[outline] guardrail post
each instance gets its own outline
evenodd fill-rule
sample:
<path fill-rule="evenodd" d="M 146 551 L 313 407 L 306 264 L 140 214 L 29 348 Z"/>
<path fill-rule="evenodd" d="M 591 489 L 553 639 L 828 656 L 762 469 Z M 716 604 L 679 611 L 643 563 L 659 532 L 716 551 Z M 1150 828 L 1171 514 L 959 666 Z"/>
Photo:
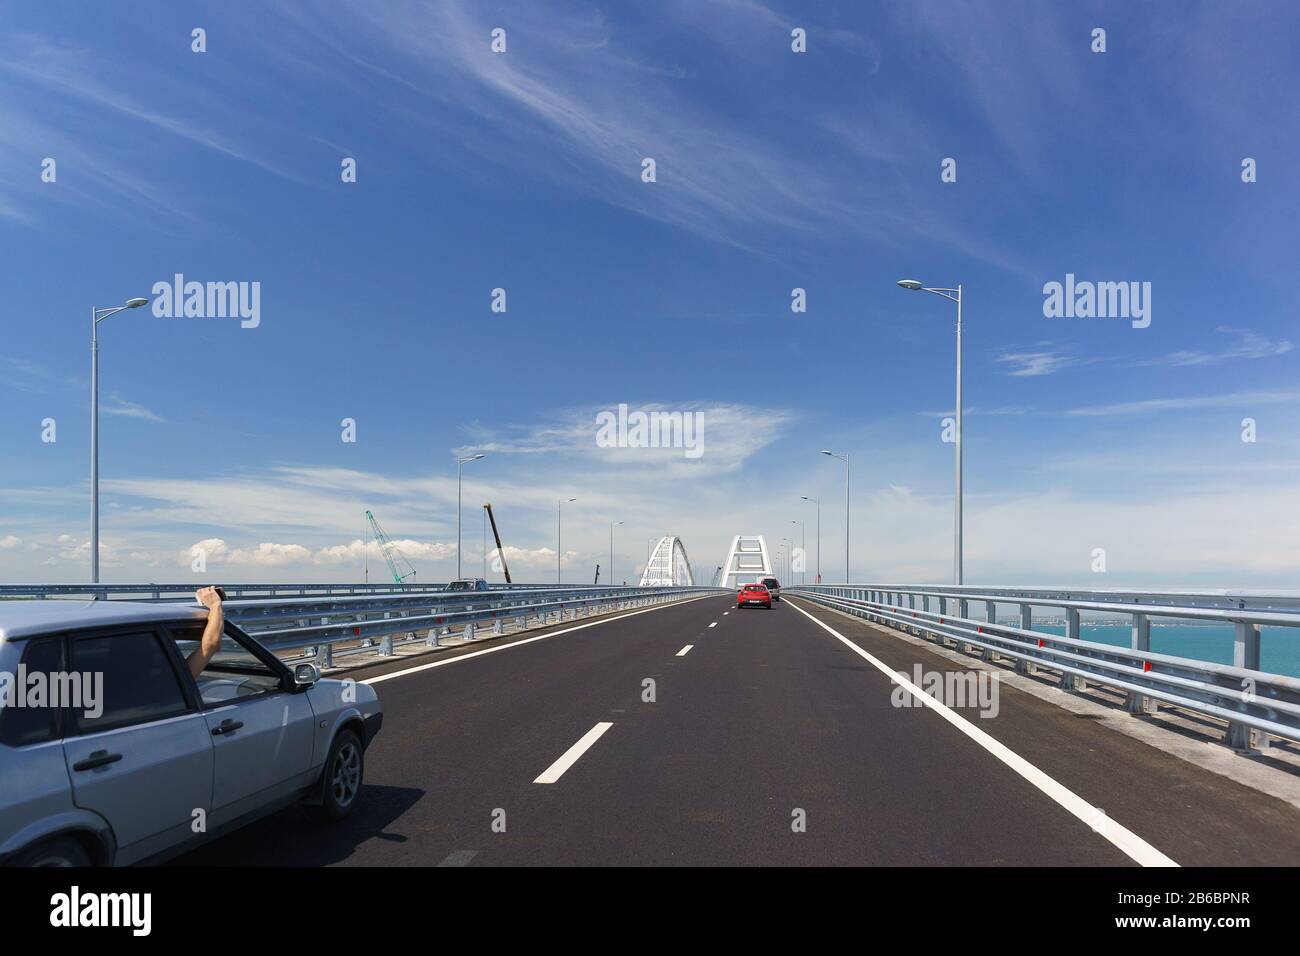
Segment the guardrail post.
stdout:
<path fill-rule="evenodd" d="M 1032 606 L 1028 604 L 1019 604 L 1020 618 L 1020 630 L 1032 631 Z M 1035 662 L 1021 658 L 1016 661 L 1016 672 L 1025 675 L 1034 674 L 1036 670 Z"/>
<path fill-rule="evenodd" d="M 1233 662 L 1235 667 L 1253 670 L 1260 670 L 1260 630 L 1259 625 L 1245 622 L 1236 622 L 1235 627 L 1234 653 Z"/>
<path fill-rule="evenodd" d="M 1247 622 L 1235 622 L 1235 633 L 1233 659 L 1233 666 L 1253 670 L 1260 670 L 1260 630 L 1259 625 Z M 1238 721 L 1230 721 L 1224 741 L 1231 748 L 1241 753 L 1255 753 L 1259 732 Z"/>
<path fill-rule="evenodd" d="M 940 595 L 938 598 L 938 613 L 941 619 L 946 618 L 948 614 L 948 599 L 944 596 Z M 940 632 L 936 631 L 933 639 L 942 647 L 948 647 L 948 642 L 947 636 Z"/>
<path fill-rule="evenodd" d="M 496 635 L 501 635 L 504 631 L 502 619 L 498 618 L 494 623 L 493 632 Z"/>
<path fill-rule="evenodd" d="M 333 667 L 332 644 L 325 644 L 317 647 L 315 658 L 315 662 L 319 668 L 324 669 Z"/>
<path fill-rule="evenodd" d="M 1066 637 L 1075 640 L 1079 639 L 1079 611 L 1074 608 L 1066 608 Z M 1059 687 L 1070 692 L 1083 690 L 1086 686 L 1084 681 L 1077 675 L 1062 671 Z"/>
<path fill-rule="evenodd" d="M 986 617 L 989 625 L 996 625 L 997 606 L 995 601 L 986 601 Z M 996 651 L 991 648 L 984 648 L 981 656 L 983 661 L 988 662 L 995 662 L 999 659 Z"/>
<path fill-rule="evenodd" d="M 467 622 L 464 627 L 463 633 L 463 637 L 466 642 L 472 642 L 475 638 L 475 624 L 472 622 Z"/>
<path fill-rule="evenodd" d="M 1150 652 L 1150 621 L 1148 615 L 1141 613 L 1132 614 L 1131 649 L 1137 651 Z M 1130 690 L 1126 695 L 1126 709 L 1129 714 L 1141 715 L 1155 712 L 1156 708 L 1154 699 Z"/>
<path fill-rule="evenodd" d="M 382 636 L 378 653 L 382 656 L 392 656 L 394 655 L 392 634 Z"/>
<path fill-rule="evenodd" d="M 440 647 L 439 634 L 439 629 L 437 626 L 429 627 L 426 637 L 426 645 L 430 647 Z"/>

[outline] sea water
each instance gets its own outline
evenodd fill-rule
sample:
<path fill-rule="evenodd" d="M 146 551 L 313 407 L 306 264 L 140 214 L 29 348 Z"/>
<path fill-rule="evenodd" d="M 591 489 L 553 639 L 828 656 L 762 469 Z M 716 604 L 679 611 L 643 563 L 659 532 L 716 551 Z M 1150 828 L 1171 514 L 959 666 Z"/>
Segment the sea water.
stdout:
<path fill-rule="evenodd" d="M 1162 625 L 1152 620 L 1150 648 L 1151 652 L 1232 665 L 1235 630 L 1231 625 L 1183 623 Z M 1261 632 L 1261 671 L 1300 678 L 1300 628 L 1276 627 L 1262 627 Z M 1099 643 L 1125 647 L 1131 647 L 1131 626 L 1124 624 L 1110 624 L 1081 622 L 1080 639 Z M 1065 625 L 1036 624 L 1034 630 L 1064 635 Z"/>

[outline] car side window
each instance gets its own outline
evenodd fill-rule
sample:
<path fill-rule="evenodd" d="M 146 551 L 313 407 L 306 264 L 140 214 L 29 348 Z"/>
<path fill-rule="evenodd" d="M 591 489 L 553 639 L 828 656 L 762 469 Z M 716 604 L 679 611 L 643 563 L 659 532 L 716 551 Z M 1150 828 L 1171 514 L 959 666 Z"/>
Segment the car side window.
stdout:
<path fill-rule="evenodd" d="M 184 713 L 189 709 L 176 669 L 158 635 L 151 631 L 140 631 L 74 639 L 71 648 L 71 671 L 78 675 L 89 675 L 97 691 L 97 705 L 92 708 L 74 708 L 72 712 L 74 724 L 80 733 L 90 733 L 158 720 Z"/>
<path fill-rule="evenodd" d="M 22 673 L 26 680 L 27 687 L 19 688 L 14 684 L 7 693 L 0 694 L 0 741 L 13 748 L 56 740 L 61 736 L 61 699 L 52 699 L 49 690 L 63 672 L 62 638 L 48 638 L 29 641 L 21 660 Z M 41 697 L 33 699 L 34 681 L 40 681 Z M 19 675 L 8 675 L 16 682 Z"/>
<path fill-rule="evenodd" d="M 200 696 L 205 707 L 227 703 L 243 698 L 280 690 L 282 686 L 281 675 L 253 654 L 229 633 L 224 633 L 218 649 L 196 680 Z M 203 627 L 199 625 L 172 626 L 172 633 L 182 657 L 186 659 L 199 648 Z"/>

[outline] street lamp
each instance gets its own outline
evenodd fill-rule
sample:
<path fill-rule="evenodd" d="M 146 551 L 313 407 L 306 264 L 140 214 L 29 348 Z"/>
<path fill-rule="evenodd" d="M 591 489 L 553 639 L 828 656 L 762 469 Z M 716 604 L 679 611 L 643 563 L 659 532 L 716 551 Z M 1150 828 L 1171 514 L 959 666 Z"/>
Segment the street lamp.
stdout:
<path fill-rule="evenodd" d="M 962 288 L 960 284 L 954 289 L 925 287 L 917 280 L 907 279 L 897 281 L 899 286 L 910 291 L 923 291 L 939 295 L 956 303 L 956 417 L 955 472 L 954 557 L 954 578 L 957 585 L 963 584 L 963 546 L 962 435 Z"/>
<path fill-rule="evenodd" d="M 140 297 L 127 299 L 122 306 L 104 309 L 92 308 L 92 328 L 91 469 L 92 496 L 90 553 L 91 561 L 91 584 L 99 584 L 99 499 L 98 480 L 99 464 L 98 441 L 98 345 L 97 330 L 98 324 L 116 313 L 146 305 L 149 299 Z"/>
<path fill-rule="evenodd" d="M 844 462 L 846 466 L 846 529 L 845 533 L 846 559 L 845 584 L 849 583 L 849 568 L 850 564 L 849 535 L 850 523 L 849 519 L 850 497 L 850 457 L 848 453 L 841 455 L 829 450 L 822 450 L 821 454 L 832 457 Z"/>
<path fill-rule="evenodd" d="M 462 519 L 461 494 L 461 483 L 463 466 L 467 463 L 482 459 L 487 456 L 482 453 L 457 458 L 458 472 L 458 495 L 457 518 L 457 578 L 461 578 L 461 523 Z"/>
<path fill-rule="evenodd" d="M 820 499 L 807 496 L 801 496 L 802 500 L 815 502 L 817 511 L 817 534 L 816 577 L 815 584 L 821 584 L 820 563 Z"/>
<path fill-rule="evenodd" d="M 609 580 L 611 585 L 615 584 L 615 579 L 613 570 L 614 566 L 614 528 L 625 523 L 622 520 L 617 522 L 611 522 L 610 529 L 610 551 L 609 574 Z"/>
<path fill-rule="evenodd" d="M 557 500 L 557 585 L 562 582 L 561 571 L 561 559 L 562 555 L 561 540 L 561 522 L 562 506 L 563 500 Z M 566 500 L 569 502 L 576 502 L 576 498 L 572 497 Z"/>

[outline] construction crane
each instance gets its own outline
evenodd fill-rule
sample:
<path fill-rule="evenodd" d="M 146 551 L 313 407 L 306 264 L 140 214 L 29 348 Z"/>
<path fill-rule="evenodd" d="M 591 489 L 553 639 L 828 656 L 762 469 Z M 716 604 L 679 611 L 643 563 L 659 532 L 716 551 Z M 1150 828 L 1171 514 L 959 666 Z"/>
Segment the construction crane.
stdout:
<path fill-rule="evenodd" d="M 490 503 L 483 505 L 491 525 L 493 534 L 496 544 L 496 551 L 507 585 L 513 582 L 505 559 L 504 552 L 492 509 L 492 505 Z"/>
<path fill-rule="evenodd" d="M 365 514 L 380 550 L 384 557 L 396 584 L 400 586 L 405 586 L 406 579 L 416 577 L 416 571 L 404 554 L 397 547 L 380 526 L 370 510 L 366 510 Z"/>

